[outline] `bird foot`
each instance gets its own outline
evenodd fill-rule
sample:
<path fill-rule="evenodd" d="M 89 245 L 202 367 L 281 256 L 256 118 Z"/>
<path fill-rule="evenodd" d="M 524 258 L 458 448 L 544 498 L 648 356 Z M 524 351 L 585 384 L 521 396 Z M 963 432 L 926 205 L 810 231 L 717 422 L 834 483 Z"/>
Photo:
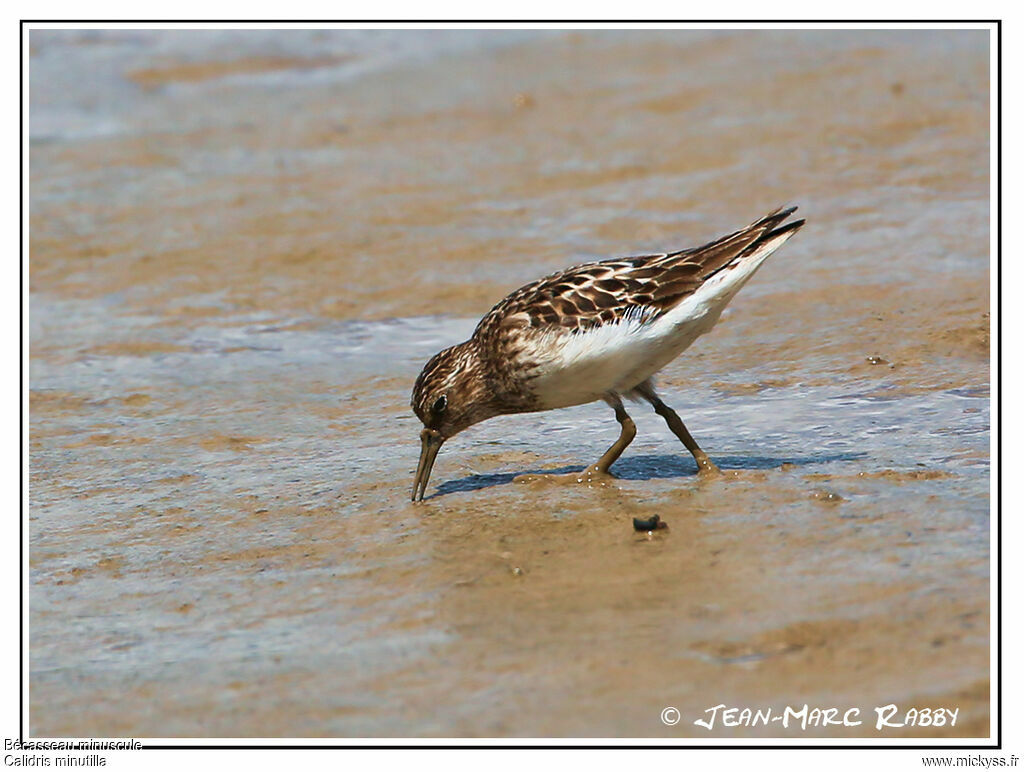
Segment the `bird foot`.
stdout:
<path fill-rule="evenodd" d="M 723 472 L 706 456 L 703 458 L 695 459 L 698 467 L 698 476 L 702 479 L 713 479 L 724 476 Z"/>
<path fill-rule="evenodd" d="M 591 487 L 606 487 L 612 484 L 617 478 L 609 472 L 599 469 L 595 464 L 583 470 L 566 474 L 536 474 L 530 473 L 516 476 L 512 481 L 516 483 L 535 483 L 539 482 L 569 485 L 576 484 Z"/>
<path fill-rule="evenodd" d="M 698 464 L 698 470 L 697 477 L 698 481 L 702 483 L 716 481 L 730 481 L 738 479 L 741 477 L 747 478 L 748 473 L 742 473 L 738 470 L 732 469 L 726 470 L 722 470 L 709 461 L 707 465 Z M 764 479 L 764 475 L 752 479 Z"/>

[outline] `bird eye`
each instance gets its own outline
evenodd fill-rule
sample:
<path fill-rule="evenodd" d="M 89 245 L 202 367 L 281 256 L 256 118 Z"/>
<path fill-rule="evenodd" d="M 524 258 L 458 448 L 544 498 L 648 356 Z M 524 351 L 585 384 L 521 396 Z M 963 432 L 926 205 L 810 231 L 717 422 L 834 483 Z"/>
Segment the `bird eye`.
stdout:
<path fill-rule="evenodd" d="M 431 408 L 431 412 L 438 414 L 442 413 L 446 409 L 447 403 L 447 396 L 442 394 L 433 404 Z"/>

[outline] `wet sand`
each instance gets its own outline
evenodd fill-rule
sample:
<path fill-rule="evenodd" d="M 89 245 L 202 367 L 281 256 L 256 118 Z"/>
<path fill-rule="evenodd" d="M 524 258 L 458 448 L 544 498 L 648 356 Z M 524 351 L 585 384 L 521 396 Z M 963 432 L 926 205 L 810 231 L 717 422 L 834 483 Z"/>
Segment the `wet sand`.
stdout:
<path fill-rule="evenodd" d="M 186 39 L 140 33 L 32 33 L 30 337 L 30 728 L 33 735 L 172 737 L 808 737 L 987 737 L 989 717 L 989 287 L 988 48 L 984 32 L 665 32 L 468 34 L 428 40 L 323 33 Z M 785 203 L 798 203 L 809 225 L 762 268 L 711 332 L 662 374 L 661 393 L 727 475 L 707 482 L 657 416 L 634 407 L 639 436 L 618 464 L 613 487 L 590 489 L 511 483 L 523 471 L 578 469 L 595 459 L 618 433 L 608 408 L 596 405 L 485 422 L 443 448 L 423 505 L 407 501 L 419 445 L 408 398 L 417 371 L 433 352 L 467 337 L 479 316 L 512 288 L 575 261 L 697 245 Z M 797 729 L 694 726 L 716 704 L 754 708 L 859 707 L 863 726 Z M 958 708 L 957 726 L 874 729 L 874 707 Z M 634 532 L 632 518 L 659 514 L 670 528 L 650 534 Z M 665 706 L 681 711 L 677 726 L 659 720 Z"/>

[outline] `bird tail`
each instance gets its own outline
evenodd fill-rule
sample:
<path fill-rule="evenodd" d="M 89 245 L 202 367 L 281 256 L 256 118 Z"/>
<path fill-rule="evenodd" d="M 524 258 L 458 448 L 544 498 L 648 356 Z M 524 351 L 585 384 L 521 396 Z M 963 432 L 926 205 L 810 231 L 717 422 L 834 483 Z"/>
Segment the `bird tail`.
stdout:
<path fill-rule="evenodd" d="M 787 218 L 798 208 L 794 206 L 786 208 L 780 207 L 746 227 L 701 246 L 667 254 L 658 261 L 663 264 L 679 263 L 699 263 L 701 279 L 706 280 L 723 269 L 755 255 L 762 259 L 770 254 L 795 233 L 806 221 L 802 219 L 786 223 Z"/>
<path fill-rule="evenodd" d="M 805 219 L 800 219 L 789 222 L 784 221 L 798 208 L 794 206 L 785 209 L 781 208 L 752 225 L 750 229 L 761 229 L 760 234 L 748 245 L 741 250 L 731 262 L 760 262 L 779 248 L 805 224 Z"/>
<path fill-rule="evenodd" d="M 801 219 L 787 223 L 786 219 L 795 211 L 796 206 L 784 209 L 780 208 L 738 232 L 706 247 L 692 258 L 703 263 L 705 270 L 702 283 L 697 292 L 711 298 L 722 298 L 721 308 L 742 288 L 769 256 L 779 248 L 801 228 L 805 221 Z"/>
<path fill-rule="evenodd" d="M 803 219 L 785 222 L 789 216 L 797 210 L 796 206 L 785 208 L 780 208 L 750 226 L 750 230 L 761 230 L 760 235 L 739 254 L 741 258 L 763 250 L 770 246 L 769 253 L 774 251 L 793 235 L 807 222 Z"/>

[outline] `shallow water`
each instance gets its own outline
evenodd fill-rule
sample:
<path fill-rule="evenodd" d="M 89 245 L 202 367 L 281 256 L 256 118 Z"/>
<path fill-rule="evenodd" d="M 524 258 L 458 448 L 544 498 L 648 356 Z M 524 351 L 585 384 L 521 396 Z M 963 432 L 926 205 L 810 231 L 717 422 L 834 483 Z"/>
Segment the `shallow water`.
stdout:
<path fill-rule="evenodd" d="M 229 736 L 707 736 L 692 723 L 709 706 L 854 705 L 959 705 L 960 726 L 902 733 L 986 736 L 988 727 L 989 460 L 988 49 L 984 32 L 824 32 L 190 33 L 33 31 L 31 40 L 30 717 L 33 735 Z M 680 248 L 733 229 L 790 200 L 809 223 L 743 290 L 716 328 L 662 374 L 660 391 L 727 475 L 707 484 L 658 416 L 632 406 L 640 434 L 617 466 L 615 486 L 590 490 L 511 482 L 522 471 L 578 469 L 598 456 L 618 432 L 605 405 L 494 419 L 445 444 L 422 506 L 408 503 L 419 427 L 407 404 L 413 379 L 431 353 L 464 339 L 493 301 L 537 275 L 590 257 Z M 636 535 L 630 521 L 658 512 L 670 529 Z M 657 718 L 665 705 L 678 706 L 685 720 L 667 727 Z M 718 728 L 722 738 L 772 733 Z"/>

